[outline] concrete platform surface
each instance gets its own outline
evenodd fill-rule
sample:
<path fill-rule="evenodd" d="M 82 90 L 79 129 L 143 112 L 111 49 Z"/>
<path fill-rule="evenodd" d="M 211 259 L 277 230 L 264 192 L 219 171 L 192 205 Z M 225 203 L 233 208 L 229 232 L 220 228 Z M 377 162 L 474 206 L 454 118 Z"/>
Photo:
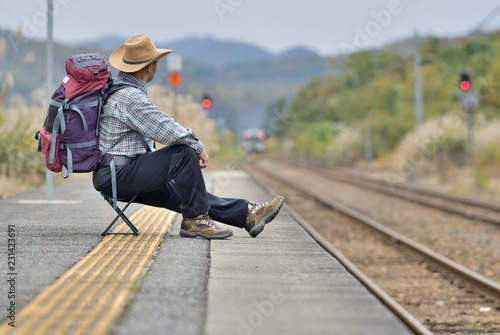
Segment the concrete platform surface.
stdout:
<path fill-rule="evenodd" d="M 223 240 L 186 239 L 179 236 L 180 216 L 176 217 L 171 227 L 164 235 L 143 270 L 144 274 L 136 284 L 129 288 L 130 301 L 122 313 L 104 332 L 110 334 L 204 334 L 208 335 L 285 334 L 413 334 L 396 317 L 314 241 L 283 209 L 276 219 L 256 238 L 251 238 L 246 231 L 235 228 L 233 237 Z M 1 320 L 0 327 L 15 335 L 15 330 L 8 326 L 9 306 L 14 301 L 17 326 L 27 322 L 28 317 L 18 313 L 57 280 L 103 243 L 101 233 L 114 216 L 113 210 L 92 187 L 90 177 L 84 176 L 64 183 L 55 187 L 54 200 L 47 202 L 43 191 L 34 191 L 0 201 L 0 212 L 2 227 L 0 233 L 0 247 L 3 253 L 0 299 Z M 273 195 L 267 194 L 246 173 L 239 171 L 212 171 L 206 173 L 207 186 L 213 193 L 227 197 L 241 197 L 257 203 L 270 200 Z M 7 282 L 12 271 L 8 268 L 9 239 L 9 226 L 15 226 L 15 297 L 8 296 L 13 286 Z M 139 205 L 133 205 L 128 214 L 144 207 Z M 99 315 L 94 315 L 90 323 L 99 323 Z M 66 329 L 60 334 L 68 334 L 69 328 L 60 326 L 56 329 Z"/>
<path fill-rule="evenodd" d="M 353 277 L 348 273 L 338 261 L 325 252 L 287 212 L 281 211 L 277 218 L 256 238 L 250 238 L 245 231 L 237 230 L 230 240 L 212 241 L 210 251 L 211 262 L 208 286 L 207 318 L 205 330 L 206 335 L 233 334 L 374 334 L 386 335 L 413 334 L 398 319 Z M 230 197 L 243 197 L 257 203 L 270 200 L 273 196 L 268 194 L 243 172 L 221 172 L 212 174 L 213 181 L 229 179 L 218 187 L 218 195 Z"/>

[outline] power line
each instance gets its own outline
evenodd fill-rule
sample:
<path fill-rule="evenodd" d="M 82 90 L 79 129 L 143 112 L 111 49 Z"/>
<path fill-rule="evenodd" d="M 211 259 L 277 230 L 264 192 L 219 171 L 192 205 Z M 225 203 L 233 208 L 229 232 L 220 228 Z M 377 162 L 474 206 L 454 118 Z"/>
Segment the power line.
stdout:
<path fill-rule="evenodd" d="M 499 12 L 500 14 L 500 4 L 498 4 L 484 19 L 480 21 L 476 28 L 471 31 L 470 35 L 474 35 L 480 33 L 483 27 L 485 26 L 498 15 Z"/>

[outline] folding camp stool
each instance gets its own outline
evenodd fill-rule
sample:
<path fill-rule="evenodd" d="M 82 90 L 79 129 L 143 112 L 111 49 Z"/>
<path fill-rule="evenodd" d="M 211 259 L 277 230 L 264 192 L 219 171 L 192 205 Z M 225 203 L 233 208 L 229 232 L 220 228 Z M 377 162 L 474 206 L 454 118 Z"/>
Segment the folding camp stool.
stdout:
<path fill-rule="evenodd" d="M 103 197 L 108 203 L 117 213 L 118 214 L 101 235 L 104 236 L 110 234 L 116 234 L 114 233 L 109 233 L 109 231 L 118 219 L 118 218 L 122 218 L 123 220 L 128 226 L 132 231 L 133 236 L 134 235 L 139 235 L 139 231 L 128 218 L 125 214 L 125 211 L 135 199 L 137 195 L 130 199 L 123 209 L 120 209 L 117 205 L 116 208 L 113 204 L 113 198 L 109 196 L 103 192 L 100 192 Z"/>

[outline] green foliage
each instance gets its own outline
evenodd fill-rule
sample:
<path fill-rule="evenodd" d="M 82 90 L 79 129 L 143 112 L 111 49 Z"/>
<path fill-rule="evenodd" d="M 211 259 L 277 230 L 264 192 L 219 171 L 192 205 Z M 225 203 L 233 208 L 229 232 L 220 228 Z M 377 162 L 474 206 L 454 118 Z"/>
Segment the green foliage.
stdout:
<path fill-rule="evenodd" d="M 373 149 L 376 157 L 394 151 L 407 133 L 415 128 L 415 110 L 414 67 L 412 54 L 408 44 L 401 43 L 398 47 L 387 48 L 377 51 L 365 51 L 354 54 L 342 65 L 342 73 L 335 75 L 327 75 L 316 78 L 299 89 L 290 105 L 291 111 L 297 121 L 306 129 L 314 128 L 323 122 L 347 125 L 361 129 L 367 124 L 371 125 L 373 137 Z M 480 112 L 487 118 L 497 117 L 500 100 L 498 92 L 500 88 L 500 32 L 452 41 L 435 37 L 424 40 L 421 45 L 422 62 L 421 66 L 425 119 L 430 120 L 458 108 L 458 78 L 461 71 L 469 68 L 473 74 L 473 89 L 478 91 L 481 97 Z M 287 135 L 295 139 L 296 146 L 306 155 L 321 156 L 320 150 L 326 146 L 316 142 L 310 151 L 305 146 L 312 145 L 313 139 L 306 140 L 304 133 L 297 134 L 296 126 L 287 128 Z M 463 155 L 464 141 L 455 141 L 450 136 L 447 150 L 449 154 Z"/>
<path fill-rule="evenodd" d="M 323 159 L 326 151 L 331 142 L 339 132 L 339 126 L 333 122 L 326 120 L 325 121 L 308 123 L 298 123 L 294 125 L 295 129 L 296 147 L 296 153 L 303 157 L 318 159 Z"/>
<path fill-rule="evenodd" d="M 269 137 L 270 136 L 278 138 L 282 138 L 286 129 L 288 124 L 292 122 L 292 118 L 291 115 L 288 115 L 287 103 L 284 98 L 280 98 L 275 101 L 268 104 L 265 111 L 264 120 L 263 124 L 268 126 L 263 129 L 267 131 Z"/>
<path fill-rule="evenodd" d="M 483 190 L 487 188 L 490 178 L 490 176 L 488 172 L 483 168 L 479 166 L 477 166 L 474 171 L 474 175 L 475 187 L 479 189 L 483 189 Z"/>
<path fill-rule="evenodd" d="M 406 117 L 403 112 L 402 114 L 393 116 L 379 112 L 379 117 L 374 117 L 372 120 L 372 128 L 373 146 L 375 155 L 383 155 L 396 149 L 397 146 L 407 132 L 413 128 L 414 122 L 413 118 Z"/>
<path fill-rule="evenodd" d="M 477 153 L 476 158 L 476 163 L 481 166 L 485 166 L 494 167 L 500 166 L 500 147 L 497 145 L 492 145 L 492 144 L 484 147 L 480 147 Z"/>
<path fill-rule="evenodd" d="M 476 154 L 475 159 L 475 170 L 474 168 L 476 188 L 485 189 L 488 185 L 491 175 L 496 172 L 497 168 L 500 164 L 500 147 L 494 144 L 490 144 L 483 147 L 479 147 Z"/>

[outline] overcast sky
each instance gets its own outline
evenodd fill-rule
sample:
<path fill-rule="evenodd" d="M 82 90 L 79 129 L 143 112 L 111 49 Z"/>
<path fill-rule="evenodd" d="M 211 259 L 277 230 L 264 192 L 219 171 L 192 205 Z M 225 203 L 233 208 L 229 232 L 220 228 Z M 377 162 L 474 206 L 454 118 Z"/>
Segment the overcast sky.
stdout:
<path fill-rule="evenodd" d="M 416 29 L 422 35 L 457 36 L 466 34 L 475 28 L 491 14 L 498 14 L 485 26 L 486 30 L 500 29 L 500 1 L 486 0 L 279 0 L 146 0 L 139 1 L 124 0 L 54 0 L 54 40 L 61 42 L 79 42 L 114 35 L 126 37 L 141 33 L 147 33 L 156 41 L 171 41 L 194 36 L 246 42 L 276 53 L 297 46 L 306 46 L 324 55 L 331 55 L 351 50 L 382 45 L 412 35 Z M 43 39 L 46 35 L 46 0 L 0 0 L 0 28 L 13 30 L 23 25 L 25 37 Z M 156 42 L 157 47 L 169 47 Z"/>

